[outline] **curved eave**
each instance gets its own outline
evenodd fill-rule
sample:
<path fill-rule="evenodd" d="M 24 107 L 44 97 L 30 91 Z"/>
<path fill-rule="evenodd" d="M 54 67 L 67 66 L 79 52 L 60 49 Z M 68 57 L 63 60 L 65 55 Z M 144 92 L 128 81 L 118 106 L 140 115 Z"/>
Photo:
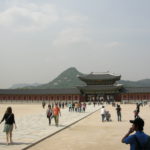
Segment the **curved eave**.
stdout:
<path fill-rule="evenodd" d="M 103 85 L 90 85 L 86 86 L 78 87 L 78 89 L 86 91 L 91 91 L 89 90 L 94 91 L 110 91 L 113 90 L 111 91 L 118 90 L 119 90 L 123 88 L 123 85 L 105 85 L 107 86 Z"/>
<path fill-rule="evenodd" d="M 109 78 L 95 78 L 84 76 L 79 76 L 78 78 L 83 81 L 85 82 L 92 81 L 96 81 L 100 82 L 105 81 L 110 81 L 108 80 L 113 81 L 117 81 L 121 79 L 121 76 L 116 76 Z"/>

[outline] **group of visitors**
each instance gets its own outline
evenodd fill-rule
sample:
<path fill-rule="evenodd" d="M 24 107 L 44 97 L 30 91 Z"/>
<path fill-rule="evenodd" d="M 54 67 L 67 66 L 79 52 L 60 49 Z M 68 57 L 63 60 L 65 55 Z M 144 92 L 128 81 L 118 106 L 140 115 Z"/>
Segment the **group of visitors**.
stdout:
<path fill-rule="evenodd" d="M 68 106 L 69 112 L 75 112 L 73 111 L 78 112 L 85 112 L 86 108 L 86 103 L 84 102 L 85 103 L 78 102 L 74 102 L 72 103 L 68 103 Z"/>
<path fill-rule="evenodd" d="M 4 120 L 5 122 L 3 132 L 7 133 L 6 134 L 6 141 L 7 145 L 10 144 L 14 143 L 13 142 L 12 137 L 12 132 L 14 127 L 17 128 L 15 121 L 15 116 L 13 112 L 12 113 L 12 108 L 10 107 L 9 106 L 6 110 L 6 111 L 3 116 L 1 122 L 0 120 L 0 125 Z M 48 108 L 46 112 L 48 120 L 49 120 L 49 125 L 51 125 L 51 120 L 53 117 L 55 121 L 55 125 L 58 126 L 59 122 L 59 115 L 61 115 L 61 112 L 59 106 L 58 108 L 58 104 L 55 104 L 55 105 L 52 109 L 51 105 L 48 105 Z M 16 126 L 13 126 L 14 125 Z"/>
<path fill-rule="evenodd" d="M 140 108 L 141 104 L 137 103 L 136 105 L 136 109 L 134 111 L 134 118 L 135 118 L 134 120 L 130 120 L 130 123 L 132 123 L 132 125 L 127 133 L 122 139 L 122 142 L 128 144 L 130 144 L 130 150 L 150 150 L 150 136 L 146 134 L 143 132 L 144 128 L 144 120 L 139 116 Z M 105 108 L 105 106 L 102 106 L 100 113 L 101 113 L 102 121 L 102 122 L 106 121 L 110 121 L 111 120 L 107 119 L 107 112 Z M 117 120 L 120 121 L 121 121 L 121 109 L 120 105 L 117 104 L 116 107 L 117 116 Z M 135 131 L 135 133 L 133 134 L 132 133 Z M 115 108 L 115 105 L 113 105 L 114 106 Z M 109 116 L 111 116 L 110 114 Z M 131 133 L 132 135 L 130 135 Z"/>
<path fill-rule="evenodd" d="M 53 108 L 55 105 L 57 103 L 58 107 L 63 109 L 68 106 L 68 102 L 62 102 L 58 101 L 60 102 L 55 102 L 50 103 L 51 107 Z M 46 103 L 43 99 L 42 104 L 42 108 L 45 109 Z M 49 105 L 49 104 L 48 103 L 48 105 Z"/>
<path fill-rule="evenodd" d="M 55 125 L 58 126 L 59 121 L 59 117 L 61 114 L 59 103 L 55 103 L 55 104 L 54 106 L 49 104 L 48 107 L 48 109 L 46 111 L 46 115 L 48 119 L 49 123 L 49 125 L 51 125 L 51 121 L 54 117 L 55 123 Z M 68 106 L 69 112 L 75 112 L 73 111 L 78 112 L 85 112 L 86 108 L 86 103 L 75 102 L 73 103 L 68 103 Z"/>
<path fill-rule="evenodd" d="M 57 102 L 53 108 L 49 103 L 48 108 L 46 112 L 47 117 L 49 121 L 49 125 L 51 125 L 51 120 L 53 117 L 55 121 L 55 125 L 58 126 L 59 122 L 59 117 L 61 114 L 60 107 L 59 109 Z"/>
<path fill-rule="evenodd" d="M 109 120 L 107 118 L 107 116 L 110 116 L 108 118 L 111 117 L 111 113 L 110 115 L 109 111 L 106 111 L 104 106 L 102 106 L 101 111 L 102 122 Z M 113 103 L 112 106 L 115 107 L 116 107 L 117 117 L 118 122 L 122 121 L 121 108 L 119 104 L 117 104 Z M 139 115 L 141 103 L 137 103 L 136 105 L 136 109 L 132 112 L 134 112 L 134 117 L 135 119 L 140 117 L 139 116 Z"/>
<path fill-rule="evenodd" d="M 109 111 L 106 111 L 105 106 L 102 106 L 101 111 L 102 122 L 107 121 L 111 121 L 111 113 L 110 115 Z"/>
<path fill-rule="evenodd" d="M 146 134 L 143 132 L 144 128 L 144 121 L 139 115 L 140 111 L 140 107 L 141 105 L 137 103 L 136 105 L 136 109 L 134 111 L 134 120 L 130 120 L 130 123 L 132 123 L 132 125 L 129 130 L 124 136 L 122 139 L 122 142 L 126 144 L 130 144 L 130 149 L 133 150 L 150 150 L 150 136 Z M 5 120 L 4 130 L 3 130 L 6 134 L 6 141 L 7 145 L 13 143 L 12 137 L 13 125 L 16 125 L 13 127 L 17 128 L 15 121 L 15 116 L 12 111 L 12 107 L 8 107 L 2 118 L 2 119 L 0 122 L 0 124 Z M 59 124 L 59 117 L 61 114 L 60 108 L 58 104 L 56 103 L 54 106 L 48 105 L 48 108 L 46 112 L 46 115 L 48 119 L 49 123 L 50 126 L 51 124 L 51 119 L 53 118 L 55 122 L 55 125 L 58 126 Z M 75 109 L 72 109 L 72 105 L 69 104 L 73 104 L 73 103 L 69 103 L 68 105 L 69 111 L 74 111 L 78 112 L 82 111 L 80 110 L 85 111 L 84 109 L 86 108 L 86 103 L 74 103 L 74 108 Z M 109 121 L 111 121 L 111 114 L 104 108 L 106 107 L 102 105 L 101 112 L 102 122 Z M 121 121 L 121 109 L 120 105 L 117 104 L 116 106 L 116 110 L 117 116 L 118 121 Z M 133 134 L 131 133 L 136 132 Z"/>
<path fill-rule="evenodd" d="M 100 114 L 101 113 L 102 122 L 107 121 L 113 121 L 111 120 L 111 116 L 110 112 L 105 109 L 105 106 L 102 106 L 101 110 Z M 121 121 L 121 109 L 120 104 L 119 106 L 118 103 L 116 108 L 118 121 Z"/>

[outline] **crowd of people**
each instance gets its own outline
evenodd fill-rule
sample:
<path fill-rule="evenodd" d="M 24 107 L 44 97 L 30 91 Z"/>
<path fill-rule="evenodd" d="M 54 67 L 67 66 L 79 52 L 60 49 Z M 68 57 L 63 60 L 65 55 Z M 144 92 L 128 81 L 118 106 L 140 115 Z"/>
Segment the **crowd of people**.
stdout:
<path fill-rule="evenodd" d="M 127 133 L 122 139 L 122 142 L 131 145 L 131 150 L 148 150 L 147 147 L 149 147 L 150 143 L 150 137 L 146 134 L 143 132 L 144 128 L 144 120 L 139 116 L 141 104 L 137 102 L 135 110 L 133 111 L 135 120 L 130 120 L 130 123 L 132 123 L 132 126 Z M 60 103 L 52 103 L 47 105 L 46 116 L 47 116 L 49 125 L 51 125 L 51 120 L 54 119 L 55 125 L 57 128 L 59 124 L 59 118 L 61 115 L 61 108 L 68 107 L 68 111 L 71 112 L 84 112 L 86 111 L 87 103 L 83 102 L 76 102 L 62 103 L 58 102 Z M 0 124 L 4 121 L 5 121 L 4 130 L 3 130 L 6 134 L 6 144 L 13 143 L 12 136 L 13 127 L 17 128 L 15 121 L 15 116 L 12 111 L 12 107 L 8 107 L 2 118 L 0 122 Z M 111 114 L 109 110 L 106 110 L 105 106 L 102 104 L 97 103 L 93 103 L 93 107 L 95 107 L 95 105 L 101 105 L 100 113 L 102 122 L 108 122 L 112 121 Z M 122 110 L 120 105 L 118 104 L 113 103 L 112 106 L 115 107 L 117 121 L 120 122 L 122 121 Z M 43 100 L 42 105 L 42 107 L 45 108 L 46 104 Z M 134 132 L 135 130 L 135 134 L 129 135 Z"/>
<path fill-rule="evenodd" d="M 102 105 L 100 113 L 101 114 L 102 122 L 107 121 L 111 121 L 111 115 L 109 111 L 107 110 L 106 110 L 104 105 Z M 111 104 L 113 105 L 111 106 L 116 107 L 116 111 L 118 123 L 119 122 L 123 121 L 122 120 L 122 112 L 121 114 L 122 111 L 121 106 L 119 104 L 113 103 Z M 144 107 L 142 106 L 144 105 L 140 103 L 136 103 L 136 108 L 133 112 L 134 114 L 134 118 L 136 118 L 134 119 L 139 118 L 140 106 Z"/>
<path fill-rule="evenodd" d="M 104 108 L 106 107 L 104 106 L 103 105 L 100 111 L 101 116 L 102 120 L 102 122 L 108 121 L 106 122 L 112 121 L 110 112 Z M 120 105 L 117 104 L 116 110 L 117 114 L 118 121 L 121 121 L 121 109 Z"/>
<path fill-rule="evenodd" d="M 137 102 L 135 110 L 133 111 L 134 115 L 134 120 L 130 120 L 130 123 L 132 123 L 132 125 L 129 130 L 124 136 L 121 141 L 126 144 L 130 144 L 130 150 L 150 150 L 150 136 L 148 134 L 144 133 L 144 121 L 140 115 L 139 117 L 140 110 L 140 106 L 143 106 L 143 104 Z M 108 112 L 110 112 L 105 109 L 105 105 L 104 107 L 103 105 L 100 111 L 101 117 L 102 118 L 102 122 L 109 121 L 111 121 L 111 117 L 110 113 L 108 116 Z M 117 117 L 118 122 L 122 121 L 121 114 L 121 106 L 117 104 L 113 103 L 112 102 L 112 106 L 115 107 L 116 107 L 116 111 Z M 145 107 L 146 104 L 144 104 Z M 135 134 L 132 134 L 133 133 Z"/>
<path fill-rule="evenodd" d="M 84 102 L 85 103 L 78 102 L 74 102 L 72 103 L 68 103 L 68 106 L 69 112 L 75 112 L 73 111 L 78 112 L 85 112 L 86 108 L 86 103 Z"/>
<path fill-rule="evenodd" d="M 57 102 L 53 108 L 49 103 L 48 108 L 46 112 L 46 115 L 49 121 L 49 125 L 51 125 L 51 120 L 53 117 L 55 121 L 55 125 L 58 126 L 59 122 L 59 117 L 61 114 L 60 107 L 59 109 Z"/>
<path fill-rule="evenodd" d="M 54 117 L 55 123 L 55 125 L 58 126 L 59 122 L 59 117 L 61 114 L 61 110 L 60 112 L 61 107 L 63 110 L 64 106 L 68 107 L 69 112 L 85 112 L 86 108 L 86 103 L 74 102 L 64 103 L 64 102 L 62 103 L 56 103 L 48 104 L 48 107 L 46 111 L 46 115 L 48 119 L 49 123 L 49 125 L 51 125 L 51 121 Z M 46 105 L 44 102 L 44 107 L 42 108 L 45 108 L 45 104 Z M 43 102 L 42 101 L 42 106 L 43 106 Z"/>

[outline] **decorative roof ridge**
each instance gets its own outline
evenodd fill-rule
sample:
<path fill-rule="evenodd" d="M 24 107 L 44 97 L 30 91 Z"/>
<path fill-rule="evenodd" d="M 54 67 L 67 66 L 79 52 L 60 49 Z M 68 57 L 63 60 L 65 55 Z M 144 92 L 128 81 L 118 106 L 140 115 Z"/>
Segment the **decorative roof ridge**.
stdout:
<path fill-rule="evenodd" d="M 107 75 L 120 76 L 122 75 L 118 74 L 112 72 L 106 71 L 108 72 L 92 72 L 89 74 L 100 75 L 100 74 L 105 75 L 103 74 Z"/>

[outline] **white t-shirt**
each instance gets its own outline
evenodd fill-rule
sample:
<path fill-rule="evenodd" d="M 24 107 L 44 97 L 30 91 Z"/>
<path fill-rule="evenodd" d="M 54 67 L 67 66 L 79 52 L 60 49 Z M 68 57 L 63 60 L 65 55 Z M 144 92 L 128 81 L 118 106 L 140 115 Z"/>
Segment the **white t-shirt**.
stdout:
<path fill-rule="evenodd" d="M 101 108 L 101 115 L 104 114 L 105 114 L 105 108 Z"/>

